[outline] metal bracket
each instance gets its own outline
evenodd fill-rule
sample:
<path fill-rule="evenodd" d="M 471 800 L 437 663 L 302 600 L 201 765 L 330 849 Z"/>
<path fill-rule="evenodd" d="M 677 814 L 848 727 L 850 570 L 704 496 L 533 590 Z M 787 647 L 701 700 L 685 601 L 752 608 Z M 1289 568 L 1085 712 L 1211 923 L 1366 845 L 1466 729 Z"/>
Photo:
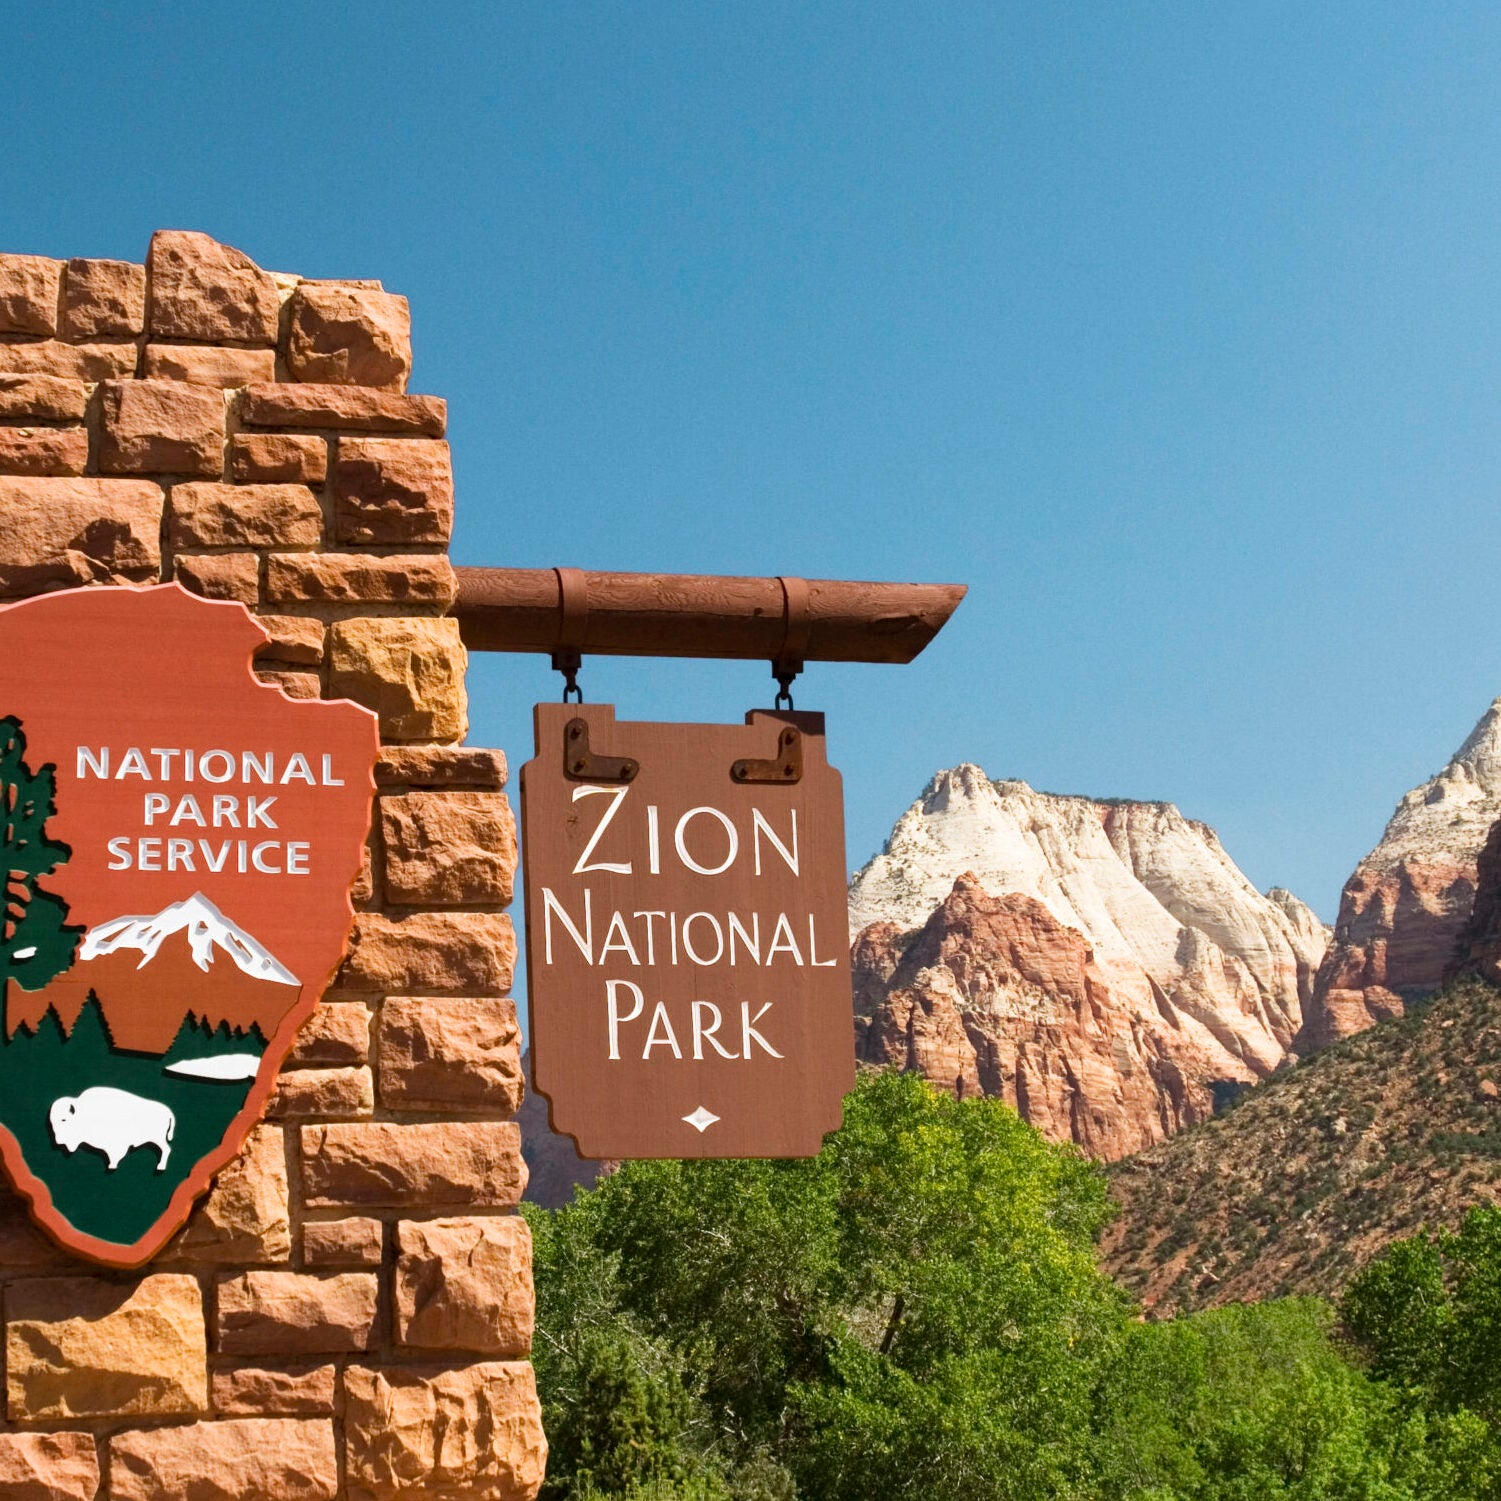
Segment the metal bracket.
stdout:
<path fill-rule="evenodd" d="M 568 721 L 564 731 L 563 760 L 565 776 L 570 780 L 593 783 L 632 782 L 639 772 L 639 762 L 632 758 L 597 755 L 590 751 L 588 722 L 580 716 Z"/>
<path fill-rule="evenodd" d="M 772 661 L 772 673 L 780 687 L 774 704 L 778 708 L 792 709 L 791 683 L 802 671 L 811 628 L 809 605 L 810 589 L 805 579 L 795 576 L 779 576 L 783 597 L 783 639 L 777 654 Z"/>
<path fill-rule="evenodd" d="M 731 779 L 739 783 L 794 784 L 801 780 L 802 772 L 802 754 L 801 735 L 798 729 L 789 725 L 781 730 L 778 740 L 778 755 L 772 759 L 745 759 L 734 762 L 731 768 Z"/>
<path fill-rule="evenodd" d="M 560 567 L 554 569 L 558 586 L 560 619 L 556 646 L 551 655 L 551 666 L 566 678 L 562 701 L 582 702 L 582 694 L 576 679 L 582 664 L 580 648 L 586 632 L 589 612 L 587 575 L 579 569 Z"/>

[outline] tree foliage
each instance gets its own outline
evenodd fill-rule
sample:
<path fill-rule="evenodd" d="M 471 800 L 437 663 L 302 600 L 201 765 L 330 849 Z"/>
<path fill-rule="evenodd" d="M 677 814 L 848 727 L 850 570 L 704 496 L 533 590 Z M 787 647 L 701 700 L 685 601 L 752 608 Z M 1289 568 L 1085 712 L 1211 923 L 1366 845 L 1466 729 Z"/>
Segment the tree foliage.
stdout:
<path fill-rule="evenodd" d="M 56 810 L 55 769 L 49 764 L 32 773 L 25 760 L 26 740 L 19 721 L 11 715 L 0 720 L 0 870 L 5 871 L 3 920 L 0 924 L 0 982 L 13 980 L 25 990 L 37 991 L 70 966 L 84 928 L 67 924 L 68 908 L 61 898 L 39 886 L 39 880 L 65 862 L 72 853 L 67 845 L 46 836 L 45 825 Z"/>
<path fill-rule="evenodd" d="M 629 1164 L 559 1212 L 527 1211 L 536 1235 L 537 1364 L 552 1452 L 547 1494 L 561 1498 L 629 1497 L 634 1501 L 860 1501 L 910 1497 L 930 1501 L 1263 1501 L 1457 1501 L 1497 1495 L 1497 1442 L 1488 1407 L 1473 1400 L 1489 1343 L 1476 1332 L 1472 1384 L 1443 1401 L 1413 1401 L 1414 1377 L 1395 1353 L 1366 1365 L 1339 1340 L 1333 1309 L 1315 1300 L 1285 1300 L 1147 1324 L 1096 1267 L 1093 1241 L 1111 1213 L 1101 1174 L 1072 1148 L 1050 1145 L 998 1101 L 955 1101 L 908 1075 L 867 1076 L 847 1102 L 845 1124 L 815 1160 Z M 1466 1246 L 1473 1294 L 1463 1316 L 1484 1330 L 1501 1278 L 1490 1278 L 1490 1243 L 1471 1230 Z M 1407 1307 L 1391 1289 L 1368 1300 L 1395 1330 Z"/>

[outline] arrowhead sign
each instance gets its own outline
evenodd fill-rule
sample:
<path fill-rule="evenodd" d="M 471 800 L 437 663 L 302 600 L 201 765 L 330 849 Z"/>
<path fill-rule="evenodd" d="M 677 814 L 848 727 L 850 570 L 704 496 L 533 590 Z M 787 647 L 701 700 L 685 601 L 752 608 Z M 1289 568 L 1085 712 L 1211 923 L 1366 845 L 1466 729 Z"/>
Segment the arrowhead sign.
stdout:
<path fill-rule="evenodd" d="M 550 1100 L 553 1129 L 572 1135 L 585 1158 L 804 1156 L 817 1153 L 825 1133 L 837 1128 L 854 1069 L 841 778 L 825 759 L 822 715 L 757 711 L 738 725 L 617 723 L 609 705 L 543 704 L 535 709 L 537 754 L 521 771 L 531 1049 L 536 1087 Z"/>
<path fill-rule="evenodd" d="M 0 609 L 0 864 L 7 874 L 0 934 L 0 1159 L 40 1225 L 70 1251 L 112 1266 L 136 1266 L 159 1251 L 259 1119 L 288 1049 L 341 960 L 353 916 L 349 895 L 368 833 L 378 738 L 375 716 L 353 703 L 295 700 L 256 679 L 250 662 L 267 634 L 241 605 L 206 601 L 172 585 L 144 589 L 94 588 L 55 593 Z"/>

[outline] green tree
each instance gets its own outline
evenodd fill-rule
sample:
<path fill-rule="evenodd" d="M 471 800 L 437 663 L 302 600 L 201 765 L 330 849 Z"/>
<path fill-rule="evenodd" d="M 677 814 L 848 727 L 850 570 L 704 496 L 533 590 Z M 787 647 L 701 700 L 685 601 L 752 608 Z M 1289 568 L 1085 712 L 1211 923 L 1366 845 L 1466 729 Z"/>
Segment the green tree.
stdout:
<path fill-rule="evenodd" d="M 1495 1501 L 1501 1482 L 1493 1430 L 1475 1409 L 1433 1404 L 1391 1372 L 1350 1359 L 1327 1304 L 1309 1298 L 1230 1308 L 1159 1324 L 1145 1323 L 1096 1266 L 1094 1240 L 1111 1213 L 1101 1172 L 1070 1147 L 1049 1144 L 999 1101 L 956 1101 L 908 1075 L 866 1075 L 846 1102 L 845 1123 L 814 1160 L 631 1163 L 559 1212 L 526 1210 L 535 1234 L 538 1327 L 534 1353 L 552 1450 L 547 1494 L 572 1501 L 869 1501 Z M 1472 1229 L 1463 1257 L 1474 1312 L 1491 1296 L 1491 1241 Z M 1476 1364 L 1490 1347 L 1477 1333 Z"/>
<path fill-rule="evenodd" d="M 1343 1319 L 1367 1356 L 1374 1374 L 1415 1391 L 1445 1412 L 1472 1411 L 1492 1425 L 1501 1426 L 1501 1208 L 1477 1207 L 1469 1210 L 1457 1232 L 1423 1232 L 1392 1244 L 1354 1279 L 1341 1304 Z"/>
<path fill-rule="evenodd" d="M 554 1216 L 536 1211 L 540 1378 L 564 1425 L 579 1423 L 590 1328 L 632 1341 L 638 1374 L 688 1394 L 696 1420 L 664 1400 L 649 1443 L 620 1444 L 593 1418 L 589 1463 L 580 1463 L 584 1439 L 570 1432 L 552 1470 L 558 1494 L 577 1494 L 567 1467 L 599 1475 L 603 1452 L 627 1450 L 617 1484 L 662 1473 L 659 1457 L 632 1471 L 631 1458 L 667 1441 L 690 1468 L 717 1465 L 733 1495 L 781 1493 L 834 1498 L 886 1495 L 1045 1497 L 1070 1494 L 1083 1481 L 1096 1364 L 1125 1324 L 1127 1305 L 1094 1266 L 1093 1238 L 1110 1214 L 1101 1176 L 1073 1149 L 1050 1145 L 997 1101 L 953 1101 L 910 1075 L 867 1076 L 846 1103 L 845 1127 L 811 1161 L 633 1162 Z"/>
<path fill-rule="evenodd" d="M 39 880 L 67 861 L 71 853 L 69 846 L 46 837 L 45 825 L 56 810 L 55 768 L 49 763 L 33 773 L 25 762 L 26 740 L 18 719 L 10 715 L 0 720 L 0 869 L 6 870 L 3 919 L 0 923 L 0 981 L 13 981 L 27 991 L 39 990 L 72 964 L 83 927 L 67 925 L 68 908 L 61 898 L 39 886 Z"/>

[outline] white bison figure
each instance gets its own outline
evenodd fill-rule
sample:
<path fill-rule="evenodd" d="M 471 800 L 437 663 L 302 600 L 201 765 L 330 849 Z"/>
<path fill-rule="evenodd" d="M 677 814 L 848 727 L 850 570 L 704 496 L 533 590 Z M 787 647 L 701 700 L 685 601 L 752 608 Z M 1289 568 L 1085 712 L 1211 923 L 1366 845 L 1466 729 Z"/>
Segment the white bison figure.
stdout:
<path fill-rule="evenodd" d="M 109 1170 L 113 1172 L 131 1149 L 150 1145 L 160 1152 L 156 1172 L 166 1169 L 175 1126 L 175 1117 L 168 1105 L 115 1088 L 95 1085 L 76 1096 L 58 1097 L 49 1108 L 49 1124 L 55 1143 L 73 1154 L 82 1145 L 103 1153 Z"/>

